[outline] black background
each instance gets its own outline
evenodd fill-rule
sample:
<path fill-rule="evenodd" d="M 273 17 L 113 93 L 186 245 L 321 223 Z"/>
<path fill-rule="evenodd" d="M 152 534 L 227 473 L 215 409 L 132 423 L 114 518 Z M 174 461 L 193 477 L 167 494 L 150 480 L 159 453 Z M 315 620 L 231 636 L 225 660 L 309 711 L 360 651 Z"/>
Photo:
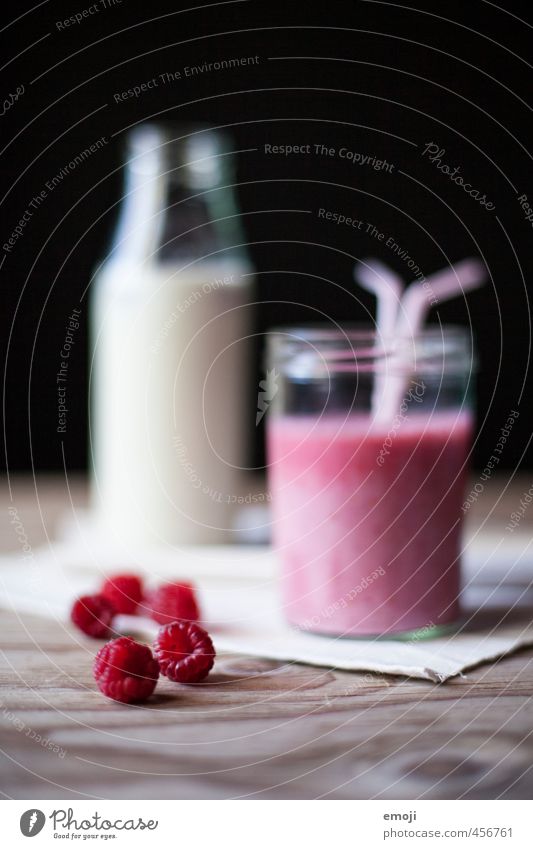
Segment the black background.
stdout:
<path fill-rule="evenodd" d="M 91 276 L 107 250 L 121 190 L 120 168 L 125 130 L 139 121 L 161 117 L 230 127 L 237 149 L 257 148 L 238 157 L 239 197 L 245 229 L 258 275 L 258 332 L 274 324 L 316 320 L 314 309 L 324 310 L 336 320 L 368 321 L 374 307 L 370 296 L 353 290 L 352 273 L 355 258 L 377 255 L 410 280 L 406 263 L 366 233 L 319 220 L 320 206 L 369 221 L 404 248 L 426 274 L 471 254 L 483 255 L 492 279 L 484 289 L 433 310 L 431 320 L 472 325 L 482 365 L 478 383 L 479 434 L 474 461 L 484 466 L 512 409 L 521 412 L 500 463 L 507 468 L 532 464 L 529 391 L 525 384 L 531 346 L 530 303 L 532 225 L 525 220 L 517 196 L 533 196 L 531 176 L 531 22 L 529 4 L 505 3 L 505 10 L 487 2 L 412 2 L 410 7 L 386 2 L 304 3 L 234 2 L 198 5 L 184 12 L 172 2 L 116 3 L 61 31 L 55 23 L 92 5 L 87 2 L 63 3 L 52 1 L 36 5 L 4 6 L 2 100 L 23 84 L 25 93 L 1 116 L 1 244 L 5 243 L 34 195 L 78 153 L 103 135 L 110 142 L 67 176 L 38 208 L 11 252 L 1 251 L 2 323 L 6 457 L 10 470 L 63 468 L 62 442 L 68 469 L 84 469 L 87 459 L 87 326 Z M 157 88 L 118 104 L 113 95 L 164 73 L 210 60 L 259 55 L 259 64 L 208 73 Z M 74 306 L 82 309 L 82 323 L 69 365 L 69 433 L 58 437 L 55 378 L 66 322 Z M 325 156 L 266 156 L 264 144 L 322 143 L 384 158 L 394 165 L 392 174 Z M 444 160 L 496 205 L 494 212 L 485 209 L 421 155 L 428 141 L 445 148 Z M 311 210 L 312 214 L 267 212 L 280 209 Z M 258 435 L 255 461 L 262 461 L 262 440 Z"/>

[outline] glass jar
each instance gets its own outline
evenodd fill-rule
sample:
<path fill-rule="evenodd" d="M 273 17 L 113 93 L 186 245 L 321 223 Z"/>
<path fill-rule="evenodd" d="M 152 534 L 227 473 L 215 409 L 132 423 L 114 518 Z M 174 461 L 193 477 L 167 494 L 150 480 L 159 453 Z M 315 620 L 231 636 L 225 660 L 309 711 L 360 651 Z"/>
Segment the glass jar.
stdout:
<path fill-rule="evenodd" d="M 101 525 L 125 544 L 222 543 L 232 540 L 233 511 L 244 485 L 242 469 L 246 466 L 246 435 L 254 426 L 246 402 L 251 330 L 253 326 L 253 270 L 247 256 L 236 198 L 233 145 L 225 135 L 206 127 L 144 124 L 130 132 L 125 153 L 124 190 L 114 242 L 95 279 L 92 296 L 91 441 L 93 503 Z"/>
<path fill-rule="evenodd" d="M 425 330 L 415 339 L 382 340 L 371 330 L 351 328 L 284 328 L 269 335 L 269 368 L 277 389 L 268 412 L 267 433 L 269 486 L 272 496 L 274 544 L 281 562 L 281 591 L 286 618 L 296 628 L 325 634 L 366 637 L 375 636 L 414 638 L 438 635 L 459 619 L 462 500 L 473 428 L 472 393 L 474 362 L 470 333 L 462 328 L 438 327 Z"/>

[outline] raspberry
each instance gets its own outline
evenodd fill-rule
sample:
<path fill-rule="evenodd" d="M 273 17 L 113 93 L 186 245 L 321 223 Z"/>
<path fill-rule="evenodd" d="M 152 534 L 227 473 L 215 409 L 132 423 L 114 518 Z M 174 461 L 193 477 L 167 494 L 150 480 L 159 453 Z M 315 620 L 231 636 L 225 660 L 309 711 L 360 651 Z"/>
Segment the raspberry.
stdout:
<path fill-rule="evenodd" d="M 121 637 L 105 644 L 98 652 L 94 661 L 93 674 L 99 688 L 104 695 L 114 700 L 126 703 L 145 701 L 154 692 L 159 674 L 159 666 L 148 646 L 139 643 L 128 637 Z"/>
<path fill-rule="evenodd" d="M 148 615 L 160 624 L 168 624 L 177 620 L 183 620 L 196 621 L 200 619 L 200 613 L 193 584 L 182 581 L 163 584 L 149 594 L 146 601 Z"/>
<path fill-rule="evenodd" d="M 134 615 L 137 610 L 138 605 L 142 598 L 143 592 L 141 579 L 137 575 L 131 574 L 118 574 L 107 579 L 104 583 L 101 590 L 101 594 L 111 601 L 115 608 L 117 613 Z"/>
<path fill-rule="evenodd" d="M 75 601 L 71 610 L 71 621 L 84 633 L 94 638 L 107 638 L 112 635 L 111 624 L 112 620 L 115 614 L 115 606 L 106 598 L 100 594 L 82 596 Z"/>
<path fill-rule="evenodd" d="M 183 683 L 196 683 L 205 678 L 213 666 L 215 657 L 215 650 L 210 637 L 206 631 L 196 623 L 181 621 L 176 621 L 161 628 L 154 642 L 154 653 L 159 663 L 162 674 L 173 681 Z"/>

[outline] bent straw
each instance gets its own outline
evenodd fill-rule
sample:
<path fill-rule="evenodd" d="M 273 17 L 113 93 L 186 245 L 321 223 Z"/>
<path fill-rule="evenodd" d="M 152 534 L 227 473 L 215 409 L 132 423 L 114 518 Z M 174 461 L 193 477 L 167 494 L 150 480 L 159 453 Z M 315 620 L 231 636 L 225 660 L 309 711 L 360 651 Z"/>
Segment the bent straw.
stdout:
<path fill-rule="evenodd" d="M 355 280 L 365 289 L 375 295 L 377 300 L 376 323 L 376 332 L 385 347 L 394 336 L 399 306 L 404 285 L 403 280 L 391 269 L 379 260 L 374 258 L 369 258 L 356 265 L 353 272 Z M 372 394 L 372 408 L 374 412 L 379 408 L 380 400 L 383 396 L 386 374 L 378 371 L 375 376 Z"/>
<path fill-rule="evenodd" d="M 487 274 L 485 265 L 475 259 L 467 259 L 455 265 L 435 273 L 424 281 L 413 282 L 408 286 L 401 299 L 395 333 L 395 337 L 398 341 L 403 338 L 406 343 L 410 341 L 412 345 L 405 345 L 392 360 L 392 365 L 400 370 L 400 374 L 387 374 L 384 383 L 383 391 L 375 409 L 376 419 L 381 422 L 391 421 L 399 410 L 407 388 L 409 367 L 414 366 L 416 358 L 416 339 L 422 329 L 424 322 L 431 307 L 436 302 L 445 301 L 478 287 L 485 282 Z"/>
<path fill-rule="evenodd" d="M 395 332 L 397 335 L 415 336 L 419 333 L 431 307 L 435 305 L 476 288 L 485 283 L 487 275 L 487 271 L 485 265 L 477 259 L 470 258 L 433 274 L 423 282 L 418 281 L 410 284 L 404 293 L 400 302 L 398 319 Z"/>
<path fill-rule="evenodd" d="M 405 348 L 392 355 L 390 364 L 404 373 L 400 375 L 395 373 L 376 374 L 372 403 L 374 422 L 385 423 L 390 422 L 399 410 L 407 382 L 405 373 L 415 360 L 415 342 L 430 309 L 436 303 L 450 299 L 480 286 L 486 281 L 487 273 L 485 265 L 478 260 L 471 258 L 435 273 L 425 280 L 411 283 L 400 298 L 401 282 L 397 276 L 382 263 L 376 260 L 368 260 L 366 266 L 355 266 L 354 277 L 361 285 L 375 294 L 378 302 L 377 313 L 377 333 L 385 339 L 397 344 L 402 338 L 406 344 Z M 410 354 L 407 346 L 409 340 L 412 344 Z"/>
<path fill-rule="evenodd" d="M 376 259 L 361 260 L 354 268 L 354 278 L 362 287 L 376 296 L 377 300 L 377 307 L 376 326 L 378 334 L 383 338 L 390 338 L 394 333 L 400 300 L 404 285 L 400 277 L 383 263 Z"/>

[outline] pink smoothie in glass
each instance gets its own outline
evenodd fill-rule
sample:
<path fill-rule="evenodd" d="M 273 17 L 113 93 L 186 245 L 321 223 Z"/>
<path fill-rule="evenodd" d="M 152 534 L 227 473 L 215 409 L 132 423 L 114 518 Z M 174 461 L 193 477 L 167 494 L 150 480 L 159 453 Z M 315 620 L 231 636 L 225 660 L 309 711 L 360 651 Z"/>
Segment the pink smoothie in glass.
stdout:
<path fill-rule="evenodd" d="M 305 630 L 345 636 L 388 635 L 421 630 L 425 632 L 458 620 L 459 568 L 462 496 L 473 422 L 468 412 L 447 411 L 408 416 L 393 433 L 386 426 L 370 425 L 370 417 L 360 414 L 316 417 L 288 415 L 271 416 L 268 429 L 268 447 L 272 496 L 274 543 L 282 563 L 281 581 L 285 615 L 292 624 Z"/>

